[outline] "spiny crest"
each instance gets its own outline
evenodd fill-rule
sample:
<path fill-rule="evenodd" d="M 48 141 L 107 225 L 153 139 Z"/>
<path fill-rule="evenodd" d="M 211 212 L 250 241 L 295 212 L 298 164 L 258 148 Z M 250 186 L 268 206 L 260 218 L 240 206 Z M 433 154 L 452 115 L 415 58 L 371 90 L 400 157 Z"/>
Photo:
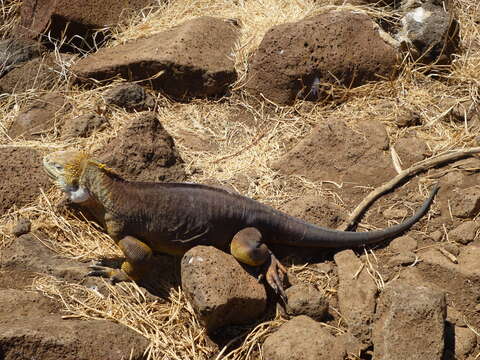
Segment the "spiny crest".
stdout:
<path fill-rule="evenodd" d="M 118 178 L 122 178 L 121 177 L 116 171 L 109 167 L 105 164 L 92 159 L 91 160 L 90 158 L 89 163 L 95 166 L 103 171 L 108 174 Z"/>

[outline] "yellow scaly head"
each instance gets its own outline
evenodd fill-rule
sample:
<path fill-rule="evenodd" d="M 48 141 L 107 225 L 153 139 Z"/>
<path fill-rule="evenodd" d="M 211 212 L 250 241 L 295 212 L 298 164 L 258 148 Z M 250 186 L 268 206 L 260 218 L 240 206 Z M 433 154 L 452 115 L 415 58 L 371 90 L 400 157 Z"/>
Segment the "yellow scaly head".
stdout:
<path fill-rule="evenodd" d="M 85 201 L 89 197 L 88 190 L 81 188 L 79 184 L 83 170 L 89 160 L 89 156 L 85 153 L 80 151 L 58 151 L 45 156 L 43 160 L 44 169 L 50 177 L 60 189 L 66 193 L 72 201 L 79 202 Z"/>

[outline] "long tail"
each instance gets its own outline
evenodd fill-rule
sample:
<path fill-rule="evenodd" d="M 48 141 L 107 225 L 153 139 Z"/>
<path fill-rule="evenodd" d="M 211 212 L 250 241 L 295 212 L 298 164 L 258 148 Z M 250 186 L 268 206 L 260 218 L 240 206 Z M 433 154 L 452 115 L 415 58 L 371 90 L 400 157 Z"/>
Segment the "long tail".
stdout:
<path fill-rule="evenodd" d="M 439 185 L 435 185 L 430 194 L 421 207 L 415 214 L 402 223 L 382 230 L 363 232 L 342 231 L 325 228 L 302 222 L 297 220 L 290 229 L 284 229 L 291 234 L 296 233 L 289 240 L 283 243 L 295 246 L 330 248 L 356 247 L 380 242 L 384 240 L 392 238 L 406 231 L 426 214 L 435 196 L 439 189 Z M 302 234 L 299 237 L 300 229 Z"/>

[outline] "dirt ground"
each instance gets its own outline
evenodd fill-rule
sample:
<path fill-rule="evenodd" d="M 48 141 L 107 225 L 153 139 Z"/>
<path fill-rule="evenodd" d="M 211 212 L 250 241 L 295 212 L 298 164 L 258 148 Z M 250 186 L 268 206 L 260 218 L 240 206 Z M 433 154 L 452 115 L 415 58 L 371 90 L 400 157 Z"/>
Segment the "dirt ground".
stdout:
<path fill-rule="evenodd" d="M 399 166 L 403 169 L 418 161 L 453 149 L 479 146 L 480 115 L 459 118 L 451 112 L 458 103 L 478 104 L 480 77 L 480 6 L 471 0 L 455 1 L 455 15 L 461 27 L 460 47 L 450 68 L 429 69 L 407 61 L 398 77 L 339 91 L 340 101 L 298 101 L 292 106 L 278 106 L 249 95 L 244 86 L 249 59 L 267 31 L 273 25 L 295 21 L 322 11 L 335 1 L 253 0 L 249 1 L 177 0 L 156 5 L 115 28 L 106 46 L 110 47 L 160 31 L 197 16 L 206 15 L 239 19 L 242 27 L 234 58 L 238 77 L 229 96 L 213 101 L 198 99 L 180 103 L 157 92 L 147 90 L 155 100 L 155 112 L 167 135 L 150 141 L 170 144 L 172 138 L 176 149 L 170 157 L 176 173 L 171 178 L 223 186 L 321 226 L 337 227 L 369 192 L 395 176 Z M 33 232 L 42 235 L 42 241 L 58 255 L 86 263 L 93 260 L 118 256 L 120 251 L 99 227 L 78 217 L 76 213 L 59 205 L 64 197 L 42 174 L 40 156 L 55 150 L 75 148 L 98 154 L 108 154 L 136 115 L 123 109 L 105 104 L 103 95 L 119 82 L 91 88 L 72 83 L 66 64 L 60 74 L 62 79 L 53 89 L 66 97 L 70 110 L 62 116 L 63 123 L 93 112 L 108 119 L 107 125 L 85 138 L 63 138 L 57 128 L 34 140 L 11 139 L 8 130 L 20 112 L 46 92 L 36 91 L 0 95 L 0 253 L 16 240 L 11 231 L 20 217 L 31 219 Z M 41 274 L 32 282 L 32 273 L 14 281 L 57 300 L 47 306 L 61 308 L 64 313 L 77 319 L 108 319 L 127 326 L 150 340 L 149 359 L 262 359 L 263 341 L 286 321 L 271 302 L 268 312 L 254 324 L 231 327 L 211 338 L 196 319 L 179 283 L 179 261 L 165 260 L 162 270 L 165 274 L 156 288 L 161 297 L 148 297 L 143 301 L 144 292 L 135 284 L 104 285 L 105 296 L 67 281 L 61 281 Z M 407 233 L 417 241 L 415 262 L 409 266 L 392 265 L 390 261 L 397 254 L 387 244 L 355 251 L 369 267 L 380 292 L 393 279 L 405 277 L 423 284 L 433 284 L 447 291 L 447 306 L 456 314 L 447 316 L 449 322 L 467 327 L 480 337 L 480 313 L 479 308 L 480 278 L 449 270 L 429 260 L 428 251 L 452 245 L 461 253 L 467 246 L 447 238 L 448 232 L 468 220 L 476 220 L 479 212 L 465 218 L 452 215 L 452 208 L 466 189 L 478 188 L 480 181 L 480 160 L 474 158 L 439 166 L 405 181 L 400 187 L 377 200 L 361 219 L 356 231 L 373 230 L 396 224 L 417 209 L 435 183 L 442 186 L 429 214 Z M 329 299 L 332 316 L 323 326 L 335 336 L 344 334 L 348 326 L 337 311 L 338 278 L 333 259 L 335 251 L 319 252 L 277 249 L 294 281 L 312 284 Z M 373 18 L 396 18 L 389 9 L 363 6 Z M 22 166 L 32 172 L 26 175 L 42 189 L 33 191 L 22 184 Z M 406 116 L 415 118 L 413 126 L 399 126 L 399 119 Z M 0 2 L 6 12 L 12 12 L 17 2 Z M 469 356 L 475 360 L 480 354 L 478 344 Z M 125 169 L 137 168 L 138 164 L 122 163 Z M 372 355 L 367 348 L 361 358 L 369 359 Z M 480 244 L 478 235 L 468 246 Z M 10 287 L 4 277 L 3 289 Z"/>

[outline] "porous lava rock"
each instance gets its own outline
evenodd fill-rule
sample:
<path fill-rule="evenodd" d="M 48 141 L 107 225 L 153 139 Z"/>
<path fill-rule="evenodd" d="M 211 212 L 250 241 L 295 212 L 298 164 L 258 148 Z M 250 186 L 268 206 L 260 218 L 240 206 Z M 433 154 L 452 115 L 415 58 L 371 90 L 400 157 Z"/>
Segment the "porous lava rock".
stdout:
<path fill-rule="evenodd" d="M 78 0 L 74 1 L 62 0 L 24 0 L 20 10 L 21 21 L 17 31 L 21 36 L 32 39 L 37 39 L 43 34 L 49 33 L 50 37 L 58 40 L 63 38 L 66 44 L 71 43 L 77 47 L 87 49 L 100 39 L 100 36 L 93 38 L 94 31 L 118 24 L 121 20 L 138 11 L 153 4 L 153 0 Z"/>
<path fill-rule="evenodd" d="M 382 293 L 379 299 L 377 313 L 378 318 L 373 329 L 374 355 L 376 359 L 390 359 L 394 360 L 421 359 L 441 360 L 444 348 L 446 309 L 445 293 L 419 285 L 415 286 L 398 280 L 389 284 Z"/>
<path fill-rule="evenodd" d="M 63 71 L 58 61 L 67 61 L 71 60 L 71 55 L 63 54 L 60 55 L 60 59 L 57 59 L 54 54 L 50 54 L 43 57 L 37 57 L 18 66 L 10 71 L 0 79 L 0 92 L 11 93 L 11 94 L 24 92 L 31 89 L 42 90 L 50 90 L 58 83 L 63 80 L 62 79 L 59 74 Z"/>
<path fill-rule="evenodd" d="M 94 133 L 95 131 L 100 130 L 106 126 L 108 122 L 107 119 L 99 115 L 92 113 L 78 116 L 69 121 L 65 122 L 61 130 L 61 134 L 63 138 L 67 138 L 88 137 Z"/>
<path fill-rule="evenodd" d="M 297 199 L 289 201 L 281 206 L 280 210 L 290 215 L 304 220 L 310 223 L 329 228 L 335 228 L 341 224 L 342 222 L 346 220 L 346 212 L 339 206 L 315 194 L 308 194 Z"/>
<path fill-rule="evenodd" d="M 452 192 L 450 197 L 452 213 L 455 216 L 461 218 L 475 218 L 480 210 L 480 186 L 476 185 L 465 189 L 456 189 Z"/>
<path fill-rule="evenodd" d="M 14 146 L 0 148 L 0 187 L 0 216 L 4 214 L 8 209 L 15 205 L 19 207 L 23 206 L 35 200 L 40 193 L 41 187 L 45 190 L 49 188 L 51 183 L 42 166 L 42 158 L 40 154 L 32 148 L 26 147 L 15 147 Z"/>
<path fill-rule="evenodd" d="M 281 311 L 285 310 L 287 314 L 291 316 L 306 315 L 318 321 L 323 320 L 327 314 L 329 306 L 328 302 L 321 292 L 316 289 L 312 284 L 298 284 L 292 286 L 285 290 L 285 293 L 287 297 L 287 301 L 285 305 L 285 309 L 279 304 Z"/>
<path fill-rule="evenodd" d="M 145 112 L 139 114 L 111 141 L 106 146 L 95 153 L 95 157 L 107 164 L 127 179 L 138 181 L 183 181 L 185 177 L 183 162 L 175 146 L 173 139 L 163 127 L 159 121 L 156 114 L 151 112 Z"/>
<path fill-rule="evenodd" d="M 378 121 L 374 120 L 357 122 L 358 124 L 350 125 L 339 119 L 329 118 L 314 128 L 311 132 L 280 159 L 272 164 L 273 168 L 286 175 L 301 175 L 315 181 L 334 181 L 338 183 L 347 182 L 347 183 L 376 186 L 386 181 L 396 174 L 392 165 L 390 155 L 385 151 L 389 146 L 387 134 L 384 126 Z"/>
<path fill-rule="evenodd" d="M 110 79 L 118 75 L 127 80 L 141 81 L 145 80 L 155 89 L 161 90 L 170 96 L 181 99 L 188 99 L 192 97 L 205 97 L 223 95 L 231 83 L 236 80 L 236 72 L 234 66 L 233 53 L 234 45 L 238 38 L 238 26 L 232 21 L 213 17 L 203 16 L 188 21 L 172 28 L 149 37 L 131 41 L 125 44 L 110 48 L 104 48 L 93 54 L 77 62 L 72 68 L 79 80 L 86 80 L 90 78 L 101 80 Z"/>
<path fill-rule="evenodd" d="M 461 244 L 467 244 L 475 239 L 477 231 L 480 227 L 480 223 L 473 221 L 466 221 L 448 233 L 448 238 L 450 241 L 454 241 Z"/>
<path fill-rule="evenodd" d="M 281 104 L 290 104 L 297 98 L 315 100 L 324 98 L 333 85 L 349 87 L 359 86 L 367 82 L 392 76 L 398 63 L 397 50 L 389 41 L 394 41 L 385 33 L 366 14 L 348 11 L 331 11 L 293 23 L 282 24 L 269 29 L 252 58 L 247 80 L 246 87 L 252 94 L 261 95 L 274 102 Z"/>
<path fill-rule="evenodd" d="M 79 281 L 84 279 L 87 269 L 86 264 L 63 258 L 45 246 L 38 238 L 42 234 L 38 233 L 34 236 L 29 234 L 18 237 L 9 247 L 2 249 L 0 260 L 0 319 L 0 353 L 4 359 L 28 359 L 49 360 L 53 359 L 82 360 L 106 359 L 117 360 L 128 358 L 135 359 L 144 359 L 143 355 L 148 345 L 148 340 L 132 330 L 117 323 L 103 320 L 91 320 L 63 319 L 64 313 L 62 303 L 32 290 L 32 281 L 41 273 L 54 276 L 64 281 Z M 114 349 L 108 339 L 115 339 Z"/>
<path fill-rule="evenodd" d="M 290 320 L 284 324 L 275 332 L 266 339 L 263 345 L 263 352 L 265 360 L 342 360 L 346 354 L 345 348 L 319 323 L 305 315 L 301 315 Z"/>
<path fill-rule="evenodd" d="M 0 41 L 0 77 L 19 64 L 30 60 L 41 55 L 46 49 L 38 42 L 25 39 L 9 38 Z"/>
<path fill-rule="evenodd" d="M 50 132 L 63 121 L 62 116 L 69 110 L 71 106 L 66 99 L 61 93 L 47 93 L 46 95 L 42 96 L 18 114 L 8 131 L 8 135 L 13 138 L 22 137 L 26 139 L 38 139 L 42 136 Z"/>
<path fill-rule="evenodd" d="M 371 335 L 371 326 L 373 321 L 376 303 L 376 295 L 378 290 L 376 285 L 372 278 L 365 269 L 359 271 L 362 267 L 362 263 L 352 250 L 345 250 L 335 254 L 334 259 L 338 267 L 339 286 L 338 287 L 338 297 L 339 309 L 348 326 L 349 332 L 364 343 L 369 343 Z"/>
<path fill-rule="evenodd" d="M 137 110 L 138 111 L 153 109 L 155 105 L 155 99 L 145 91 L 145 88 L 137 84 L 131 83 L 126 83 L 114 87 L 106 92 L 103 97 L 107 105 L 113 105 L 121 107 L 129 111 Z"/>
<path fill-rule="evenodd" d="M 184 254 L 181 263 L 181 270 L 182 288 L 200 321 L 208 330 L 212 331 L 223 326 L 233 324 L 244 324 L 252 322 L 264 313 L 267 299 L 264 285 L 246 271 L 234 257 L 211 246 L 196 246 Z"/>

